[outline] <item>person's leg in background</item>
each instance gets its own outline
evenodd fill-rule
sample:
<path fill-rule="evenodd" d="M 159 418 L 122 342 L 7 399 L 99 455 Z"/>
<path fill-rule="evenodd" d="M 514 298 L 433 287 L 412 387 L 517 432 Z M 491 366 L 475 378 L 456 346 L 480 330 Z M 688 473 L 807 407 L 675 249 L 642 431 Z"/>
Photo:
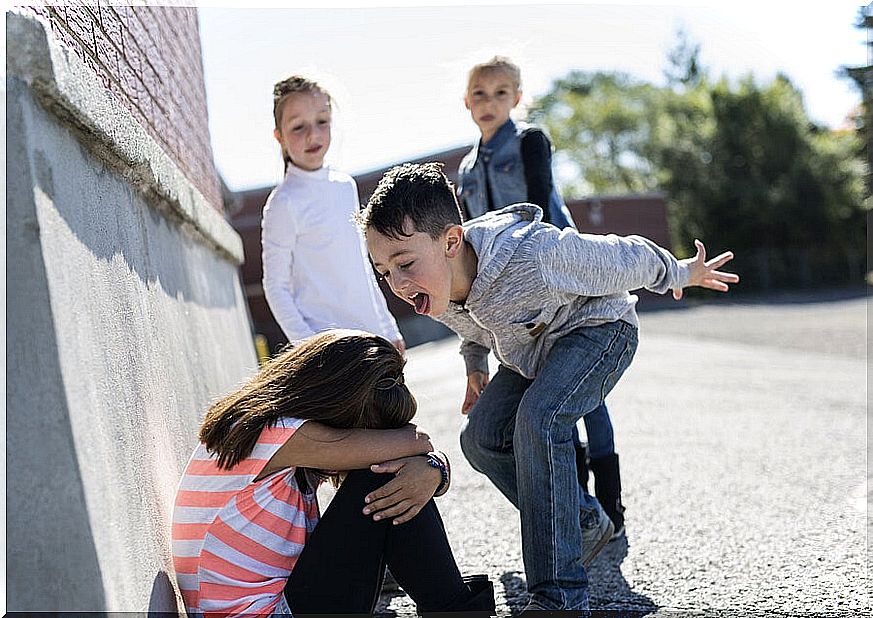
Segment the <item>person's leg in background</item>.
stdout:
<path fill-rule="evenodd" d="M 615 531 L 612 538 L 617 539 L 624 535 L 624 507 L 621 497 L 621 483 L 619 467 L 619 459 L 614 447 L 614 433 L 607 406 L 604 400 L 594 411 L 584 416 L 584 423 L 587 436 L 587 463 L 584 480 L 577 453 L 577 468 L 580 472 L 580 480 L 587 489 L 587 470 L 591 472 L 594 478 L 594 494 L 614 524 Z"/>

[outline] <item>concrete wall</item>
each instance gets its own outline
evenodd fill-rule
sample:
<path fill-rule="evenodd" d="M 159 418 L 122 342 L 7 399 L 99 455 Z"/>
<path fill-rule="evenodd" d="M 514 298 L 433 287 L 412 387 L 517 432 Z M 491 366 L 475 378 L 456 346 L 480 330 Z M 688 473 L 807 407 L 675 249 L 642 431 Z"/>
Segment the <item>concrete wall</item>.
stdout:
<path fill-rule="evenodd" d="M 209 402 L 254 372 L 256 364 L 244 299 L 236 271 L 242 257 L 241 240 L 174 162 L 78 56 L 58 44 L 41 22 L 32 17 L 7 12 L 7 596 L 6 611 L 176 611 L 179 599 L 173 591 L 168 529 L 175 486 L 196 439 L 197 426 Z"/>

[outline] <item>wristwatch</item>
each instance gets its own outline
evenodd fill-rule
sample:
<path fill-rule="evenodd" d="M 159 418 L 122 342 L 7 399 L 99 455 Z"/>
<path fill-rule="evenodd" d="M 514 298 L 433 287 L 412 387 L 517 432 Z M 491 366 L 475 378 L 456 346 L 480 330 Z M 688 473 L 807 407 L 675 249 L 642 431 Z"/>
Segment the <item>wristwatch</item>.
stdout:
<path fill-rule="evenodd" d="M 450 481 L 450 470 L 447 456 L 440 451 L 427 453 L 426 457 L 429 465 L 439 470 L 441 475 L 441 481 L 434 494 L 434 497 L 440 496 L 446 493 L 448 489 Z"/>

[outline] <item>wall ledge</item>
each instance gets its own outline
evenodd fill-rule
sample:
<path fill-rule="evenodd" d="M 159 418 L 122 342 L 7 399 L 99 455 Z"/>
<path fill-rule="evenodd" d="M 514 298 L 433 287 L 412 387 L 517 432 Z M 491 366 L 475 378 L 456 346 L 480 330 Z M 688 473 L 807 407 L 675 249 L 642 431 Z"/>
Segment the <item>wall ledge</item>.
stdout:
<path fill-rule="evenodd" d="M 23 80 L 31 89 L 39 103 L 81 137 L 80 141 L 99 159 L 129 182 L 146 197 L 147 202 L 167 219 L 176 223 L 232 262 L 240 265 L 244 260 L 242 240 L 232 227 L 183 173 L 177 165 L 136 120 L 77 55 L 61 46 L 47 33 L 45 25 L 35 17 L 13 11 L 6 11 L 7 79 Z"/>

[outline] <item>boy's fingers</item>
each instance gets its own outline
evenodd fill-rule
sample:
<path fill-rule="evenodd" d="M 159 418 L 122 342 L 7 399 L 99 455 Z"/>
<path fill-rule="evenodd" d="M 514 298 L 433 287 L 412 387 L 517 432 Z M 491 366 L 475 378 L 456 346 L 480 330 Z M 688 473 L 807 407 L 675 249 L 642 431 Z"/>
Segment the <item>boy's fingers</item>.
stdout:
<path fill-rule="evenodd" d="M 705 247 L 699 239 L 695 239 L 694 242 L 697 252 L 696 259 L 702 261 L 706 261 L 706 252 Z"/>
<path fill-rule="evenodd" d="M 710 268 L 718 268 L 728 261 L 732 260 L 734 256 L 733 252 L 727 251 L 712 259 L 705 263 L 706 266 Z"/>
<path fill-rule="evenodd" d="M 711 276 L 716 279 L 723 281 L 735 283 L 739 282 L 739 275 L 734 273 L 730 273 L 719 271 L 712 271 Z"/>
<path fill-rule="evenodd" d="M 683 291 L 682 287 L 677 289 L 673 289 L 672 292 L 674 299 L 678 301 L 679 299 L 680 301 L 683 296 Z"/>
<path fill-rule="evenodd" d="M 720 291 L 729 291 L 729 286 L 725 283 L 720 281 L 707 279 L 703 282 L 702 286 L 715 290 Z"/>

